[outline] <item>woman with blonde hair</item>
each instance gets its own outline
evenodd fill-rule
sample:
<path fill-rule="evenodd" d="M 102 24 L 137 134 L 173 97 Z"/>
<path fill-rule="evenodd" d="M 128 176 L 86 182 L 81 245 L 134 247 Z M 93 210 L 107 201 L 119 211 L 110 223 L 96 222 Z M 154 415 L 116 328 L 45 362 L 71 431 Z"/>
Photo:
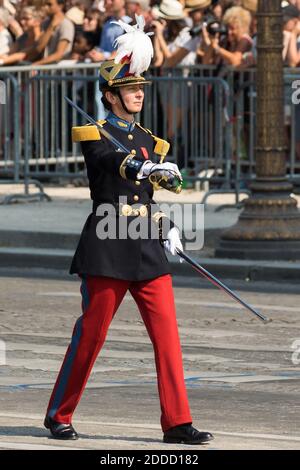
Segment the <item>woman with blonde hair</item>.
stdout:
<path fill-rule="evenodd" d="M 219 36 L 210 36 L 205 27 L 203 32 L 204 42 L 206 46 L 205 55 L 203 62 L 207 64 L 218 63 L 222 62 L 227 65 L 238 67 L 242 64 L 243 55 L 251 50 L 253 45 L 253 41 L 250 35 L 250 29 L 252 20 L 251 13 L 242 7 L 235 6 L 227 10 L 223 18 L 223 21 L 227 27 L 228 31 L 225 43 L 221 41 Z"/>

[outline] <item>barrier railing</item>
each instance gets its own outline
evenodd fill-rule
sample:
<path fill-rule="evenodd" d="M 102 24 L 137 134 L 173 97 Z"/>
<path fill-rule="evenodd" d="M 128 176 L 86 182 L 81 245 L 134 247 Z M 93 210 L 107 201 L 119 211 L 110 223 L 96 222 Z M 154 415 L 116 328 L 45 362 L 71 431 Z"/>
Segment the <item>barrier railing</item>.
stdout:
<path fill-rule="evenodd" d="M 214 181 L 217 191 L 231 191 L 232 186 L 230 138 L 230 124 L 228 107 L 230 90 L 225 81 L 219 78 L 196 76 L 196 71 L 186 76 L 186 72 L 178 69 L 175 76 L 162 77 L 152 74 L 153 86 L 145 88 L 146 96 L 144 110 L 139 117 L 142 125 L 171 142 L 171 152 L 169 158 L 187 170 L 186 180 L 201 183 Z M 20 104 L 18 109 L 20 133 L 19 137 L 22 151 L 19 161 L 20 175 L 44 181 L 60 178 L 74 179 L 85 175 L 84 162 L 79 147 L 71 143 L 71 127 L 83 123 L 81 117 L 73 110 L 69 108 L 64 99 L 65 94 L 76 102 L 91 115 L 101 117 L 100 98 L 97 84 L 99 65 L 72 64 L 72 66 L 42 67 L 37 69 L 30 67 L 19 68 L 15 73 L 20 91 Z"/>
<path fill-rule="evenodd" d="M 151 129 L 154 133 L 162 136 L 171 143 L 169 158 L 176 162 L 183 173 L 187 184 L 192 183 L 198 188 L 206 188 L 207 194 L 203 203 L 211 193 L 221 193 L 236 192 L 234 184 L 234 176 L 231 158 L 231 142 L 232 126 L 230 118 L 230 90 L 227 83 L 222 78 L 198 76 L 192 75 L 185 78 L 181 76 L 152 77 L 152 88 L 146 89 L 145 104 L 143 116 L 143 122 L 145 126 Z"/>
<path fill-rule="evenodd" d="M 233 152 L 232 159 L 237 161 L 239 169 L 237 178 L 242 186 L 255 177 L 255 151 L 256 117 L 256 102 L 257 98 L 256 89 L 256 70 L 251 70 L 235 72 L 231 71 L 227 73 L 227 81 L 232 93 L 233 107 L 233 113 L 232 117 L 233 125 Z M 284 117 L 284 127 L 281 131 L 285 134 L 286 146 L 286 155 L 287 175 L 291 182 L 296 183 L 299 181 L 300 171 L 300 105 L 292 101 L 292 96 L 294 92 L 293 83 L 300 78 L 300 69 L 286 69 L 284 75 L 285 98 Z"/>
<path fill-rule="evenodd" d="M 186 187 L 203 188 L 206 192 L 204 203 L 211 194 L 233 192 L 238 204 L 240 192 L 248 192 L 248 183 L 255 175 L 256 80 L 255 69 L 240 71 L 224 68 L 217 77 L 215 67 L 194 67 L 163 70 L 164 77 L 156 70 L 151 71 L 152 87 L 145 87 L 145 106 L 138 119 L 142 125 L 172 144 L 168 158 L 179 165 L 184 175 Z M 71 126 L 83 124 L 81 116 L 68 106 L 64 99 L 65 94 L 94 117 L 104 118 L 104 111 L 101 107 L 98 86 L 99 64 L 70 64 L 62 63 L 55 66 L 34 67 L 30 66 L 2 68 L 0 78 L 6 86 L 7 105 L 0 105 L 0 183 L 24 181 L 26 197 L 29 193 L 28 186 L 32 183 L 40 187 L 38 197 L 44 197 L 42 182 L 57 182 L 60 178 L 72 180 L 85 177 L 84 161 L 78 145 L 71 142 Z M 285 71 L 286 95 L 286 131 L 289 150 L 286 158 L 289 178 L 297 183 L 300 167 L 300 146 L 299 105 L 292 104 L 291 95 L 292 83 L 300 74 L 298 69 Z"/>
<path fill-rule="evenodd" d="M 1 99 L 0 128 L 0 178 L 8 177 L 12 181 L 16 183 L 19 181 L 19 121 L 18 117 L 19 95 L 19 89 L 17 81 L 12 74 L 0 74 L 1 86 Z"/>
<path fill-rule="evenodd" d="M 41 200 L 43 199 L 50 200 L 49 196 L 46 195 L 41 184 L 38 180 L 31 180 L 25 169 L 26 165 L 26 159 L 24 155 L 22 120 L 22 115 L 24 121 L 26 120 L 25 111 L 21 96 L 21 87 L 16 76 L 12 73 L 9 72 L 5 73 L 0 73 L 1 87 L 0 122 L 0 184 L 13 185 L 23 185 L 24 189 L 24 193 L 8 194 L 0 204 L 6 204 L 19 199 L 37 199 Z M 30 185 L 34 185 L 38 190 L 34 194 L 30 194 Z"/>

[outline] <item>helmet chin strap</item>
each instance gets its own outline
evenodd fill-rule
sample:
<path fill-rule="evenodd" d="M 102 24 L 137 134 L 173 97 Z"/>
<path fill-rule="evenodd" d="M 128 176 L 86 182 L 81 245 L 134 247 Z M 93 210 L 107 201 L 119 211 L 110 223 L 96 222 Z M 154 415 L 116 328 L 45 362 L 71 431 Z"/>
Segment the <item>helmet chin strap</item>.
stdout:
<path fill-rule="evenodd" d="M 126 106 L 123 99 L 119 88 L 117 91 L 117 95 L 119 98 L 122 106 L 126 113 L 129 114 L 135 115 L 136 114 L 135 112 L 131 112 Z"/>

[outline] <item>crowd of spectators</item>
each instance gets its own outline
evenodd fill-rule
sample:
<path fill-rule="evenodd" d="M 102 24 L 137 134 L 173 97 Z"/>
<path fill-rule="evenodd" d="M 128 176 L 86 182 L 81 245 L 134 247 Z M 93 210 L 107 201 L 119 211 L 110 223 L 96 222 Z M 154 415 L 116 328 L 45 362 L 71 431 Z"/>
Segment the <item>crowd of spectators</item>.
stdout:
<path fill-rule="evenodd" d="M 34 66 L 48 64 L 99 63 L 107 59 L 113 59 L 115 54 L 114 43 L 116 38 L 125 32 L 118 24 L 112 22 L 120 19 L 128 23 L 135 23 L 135 15 L 144 15 L 146 32 L 153 32 L 152 38 L 154 51 L 152 66 L 159 75 L 174 76 L 177 72 L 186 76 L 190 76 L 192 66 L 199 65 L 206 67 L 214 66 L 213 75 L 226 76 L 228 66 L 245 71 L 245 76 L 250 75 L 247 70 L 257 64 L 257 18 L 258 0 L 81 0 L 0 0 L 0 69 L 5 66 L 30 64 Z M 158 125 L 162 127 L 162 115 L 167 117 L 166 137 L 172 145 L 176 141 L 178 163 L 184 152 L 181 147 L 180 129 L 188 108 L 182 107 L 178 89 L 169 82 L 167 88 L 158 88 L 158 96 L 157 105 L 159 110 Z M 300 67 L 300 0 L 285 0 L 281 3 L 283 16 L 282 25 L 283 37 L 282 52 L 283 62 L 286 67 Z M 88 93 L 89 97 L 87 111 L 94 115 L 94 102 L 98 119 L 105 118 L 105 111 L 102 107 L 99 88 L 91 81 L 88 85 Z M 247 148 L 249 107 L 247 91 L 243 91 L 245 96 L 244 111 L 244 128 L 241 147 Z M 296 158 L 300 161 L 300 106 L 296 106 L 295 130 L 296 150 Z M 285 106 L 286 129 L 290 128 L 291 111 Z M 76 83 L 77 101 L 81 101 L 82 83 Z M 234 90 L 240 74 L 234 72 Z M 199 110 L 199 121 L 204 122 L 206 118 Z M 60 89 L 58 83 L 57 88 L 59 97 Z"/>
<path fill-rule="evenodd" d="M 172 68 L 178 65 L 189 66 L 198 64 L 209 65 L 228 65 L 238 68 L 253 66 L 256 62 L 256 37 L 257 21 L 256 16 L 258 0 L 77 0 L 0 0 L 0 66 L 29 63 L 36 65 L 57 63 L 68 60 L 75 62 L 97 62 L 114 57 L 114 39 L 124 32 L 119 26 L 110 21 L 121 19 L 128 23 L 135 22 L 135 14 L 144 15 L 147 31 L 154 31 L 153 40 L 154 50 L 153 67 Z M 283 17 L 283 59 L 286 66 L 293 67 L 300 66 L 300 0 L 282 1 Z"/>

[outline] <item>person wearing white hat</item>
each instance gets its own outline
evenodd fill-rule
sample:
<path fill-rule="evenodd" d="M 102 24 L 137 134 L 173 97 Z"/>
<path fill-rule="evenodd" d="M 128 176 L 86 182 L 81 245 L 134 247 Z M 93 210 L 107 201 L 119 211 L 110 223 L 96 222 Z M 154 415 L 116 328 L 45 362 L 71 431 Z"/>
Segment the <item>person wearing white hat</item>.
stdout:
<path fill-rule="evenodd" d="M 155 32 L 154 40 L 155 60 L 154 65 L 157 67 L 161 66 L 167 58 L 169 58 L 174 50 L 189 39 L 189 29 L 187 26 L 185 19 L 186 16 L 182 4 L 176 0 L 163 0 L 161 4 L 152 8 L 152 15 L 155 19 L 151 22 Z"/>
<path fill-rule="evenodd" d="M 179 1 L 175 0 L 161 0 L 163 1 L 159 4 L 161 5 L 157 5 L 152 8 L 152 14 L 155 19 L 159 18 L 167 20 L 179 20 L 183 18 L 185 18 L 185 16 L 182 4 Z"/>
<path fill-rule="evenodd" d="M 74 25 L 78 26 L 82 26 L 84 21 L 84 17 L 85 15 L 84 11 L 77 7 L 78 6 L 74 6 L 68 10 L 65 15 L 66 17 L 74 23 Z"/>
<path fill-rule="evenodd" d="M 201 43 L 201 36 L 199 35 L 193 38 L 192 38 L 190 34 L 186 34 L 186 40 L 164 61 L 164 67 L 169 68 L 184 63 L 182 62 L 188 55 L 190 60 L 193 59 L 193 63 L 185 63 L 185 65 L 195 65 L 197 58 L 197 51 L 200 47 Z M 194 27 L 202 23 L 206 10 L 211 6 L 212 0 L 187 0 L 185 3 L 185 11 L 187 12 L 191 22 L 191 27 Z"/>

